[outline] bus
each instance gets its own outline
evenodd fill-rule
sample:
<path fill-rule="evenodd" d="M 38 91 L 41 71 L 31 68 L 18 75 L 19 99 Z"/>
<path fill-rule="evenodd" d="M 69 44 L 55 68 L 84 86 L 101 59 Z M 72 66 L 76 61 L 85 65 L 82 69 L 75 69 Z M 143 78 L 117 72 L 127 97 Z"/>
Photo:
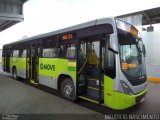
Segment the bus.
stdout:
<path fill-rule="evenodd" d="M 2 62 L 2 49 L 0 49 L 0 65 Z"/>
<path fill-rule="evenodd" d="M 71 101 L 75 101 L 78 98 L 84 99 L 97 104 L 104 105 L 110 108 L 118 110 L 122 110 L 143 102 L 147 91 L 147 78 L 145 66 L 145 47 L 137 29 L 130 24 L 114 17 L 104 18 L 91 21 L 66 28 L 44 34 L 42 34 L 21 40 L 7 44 L 3 46 L 3 70 L 12 74 L 14 79 L 23 78 L 36 85 L 40 84 L 54 89 L 60 92 L 63 98 Z"/>

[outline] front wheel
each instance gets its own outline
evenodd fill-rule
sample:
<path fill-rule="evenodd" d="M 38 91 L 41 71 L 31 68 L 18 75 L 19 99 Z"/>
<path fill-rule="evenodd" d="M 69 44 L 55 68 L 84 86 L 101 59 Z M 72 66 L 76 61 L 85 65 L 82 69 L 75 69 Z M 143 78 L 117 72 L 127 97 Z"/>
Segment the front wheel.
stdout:
<path fill-rule="evenodd" d="M 16 68 L 13 68 L 13 78 L 17 80 L 18 76 L 17 78 L 17 72 Z"/>
<path fill-rule="evenodd" d="M 77 97 L 76 97 L 74 84 L 72 80 L 69 78 L 67 78 L 63 80 L 61 84 L 61 93 L 62 97 L 63 97 L 68 100 L 73 101 L 75 101 Z"/>

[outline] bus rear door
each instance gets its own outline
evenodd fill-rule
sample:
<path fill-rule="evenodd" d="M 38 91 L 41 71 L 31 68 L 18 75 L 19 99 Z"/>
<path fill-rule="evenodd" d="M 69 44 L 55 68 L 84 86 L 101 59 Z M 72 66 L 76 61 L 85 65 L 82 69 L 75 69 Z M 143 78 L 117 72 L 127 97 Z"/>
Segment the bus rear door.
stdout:
<path fill-rule="evenodd" d="M 27 75 L 29 80 L 33 83 L 37 83 L 38 81 L 38 70 L 39 62 L 38 51 L 40 51 L 40 43 L 36 44 L 32 44 L 28 46 L 28 55 L 27 59 L 28 63 L 27 67 L 28 75 Z"/>

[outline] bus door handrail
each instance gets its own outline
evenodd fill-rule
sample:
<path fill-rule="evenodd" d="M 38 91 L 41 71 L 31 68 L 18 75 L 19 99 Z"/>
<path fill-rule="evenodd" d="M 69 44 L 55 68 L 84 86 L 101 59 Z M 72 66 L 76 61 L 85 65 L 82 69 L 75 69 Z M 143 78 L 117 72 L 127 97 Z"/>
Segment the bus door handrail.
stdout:
<path fill-rule="evenodd" d="M 82 67 L 80 69 L 77 74 L 81 73 L 81 72 L 86 64 L 88 60 L 86 57 L 86 60 Z"/>

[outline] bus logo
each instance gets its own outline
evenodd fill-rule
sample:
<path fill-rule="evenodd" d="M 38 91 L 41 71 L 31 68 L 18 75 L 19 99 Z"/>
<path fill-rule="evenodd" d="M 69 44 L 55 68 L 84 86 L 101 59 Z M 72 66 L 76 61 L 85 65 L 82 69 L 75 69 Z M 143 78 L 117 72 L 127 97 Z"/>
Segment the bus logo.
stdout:
<path fill-rule="evenodd" d="M 55 65 L 45 64 L 41 63 L 40 65 L 40 69 L 43 70 L 43 69 L 47 70 L 51 70 L 55 71 Z"/>

